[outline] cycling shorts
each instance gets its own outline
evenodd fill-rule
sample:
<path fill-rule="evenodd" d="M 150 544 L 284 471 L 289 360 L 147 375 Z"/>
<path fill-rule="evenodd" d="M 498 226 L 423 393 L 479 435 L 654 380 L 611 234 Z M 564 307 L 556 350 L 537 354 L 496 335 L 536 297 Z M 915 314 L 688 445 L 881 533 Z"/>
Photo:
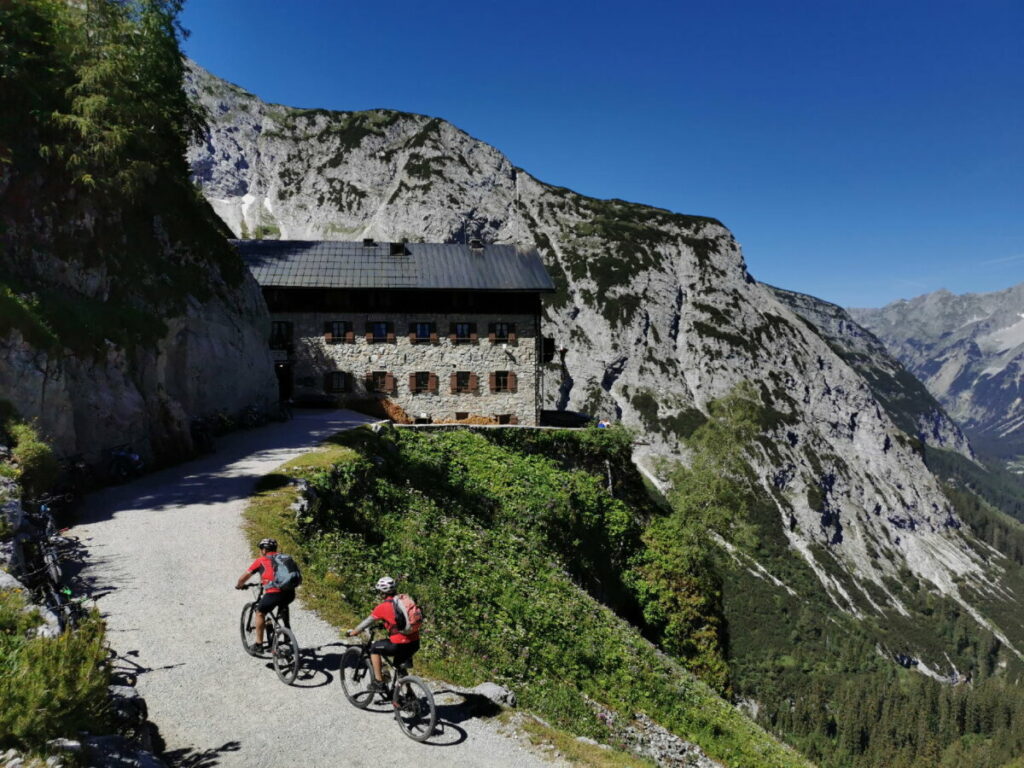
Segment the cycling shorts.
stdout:
<path fill-rule="evenodd" d="M 269 612 L 276 607 L 286 608 L 295 598 L 295 590 L 283 590 L 278 592 L 264 594 L 257 605 L 255 609 L 264 614 Z"/>
<path fill-rule="evenodd" d="M 394 643 L 389 640 L 376 640 L 371 646 L 371 652 L 392 657 L 393 664 L 398 665 L 409 661 L 418 650 L 420 646 L 419 639 L 408 643 Z"/>

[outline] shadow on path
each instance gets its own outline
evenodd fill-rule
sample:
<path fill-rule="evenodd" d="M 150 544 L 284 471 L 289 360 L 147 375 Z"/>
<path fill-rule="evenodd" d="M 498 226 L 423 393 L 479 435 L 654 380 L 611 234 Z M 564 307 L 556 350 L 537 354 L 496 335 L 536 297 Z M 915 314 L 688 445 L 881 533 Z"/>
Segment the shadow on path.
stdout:
<path fill-rule="evenodd" d="M 214 505 L 249 497 L 256 481 L 265 474 L 267 462 L 281 463 L 289 456 L 339 431 L 374 422 L 372 418 L 346 410 L 326 411 L 297 411 L 293 420 L 229 434 L 220 439 L 214 453 L 140 477 L 127 484 L 104 488 L 90 495 L 79 515 L 78 524 L 86 524 L 108 519 L 120 512 L 136 509 L 161 511 L 188 505 Z"/>
<path fill-rule="evenodd" d="M 182 749 L 165 752 L 162 757 L 174 768 L 211 768 L 219 764 L 219 759 L 223 754 L 237 752 L 241 749 L 241 743 L 237 741 L 229 741 L 219 747 L 202 750 Z"/>

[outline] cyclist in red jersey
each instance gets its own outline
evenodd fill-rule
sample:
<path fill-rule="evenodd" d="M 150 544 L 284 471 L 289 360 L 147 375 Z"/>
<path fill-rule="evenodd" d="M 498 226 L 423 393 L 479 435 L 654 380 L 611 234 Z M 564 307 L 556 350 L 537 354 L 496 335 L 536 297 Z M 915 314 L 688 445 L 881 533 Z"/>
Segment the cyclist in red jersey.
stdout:
<path fill-rule="evenodd" d="M 396 586 L 394 579 L 385 575 L 376 583 L 375 588 L 383 599 L 363 621 L 354 629 L 348 631 L 347 636 L 352 637 L 378 621 L 383 623 L 389 635 L 388 639 L 375 641 L 371 647 L 371 661 L 375 678 L 370 685 L 370 692 L 384 692 L 386 688 L 383 680 L 381 654 L 393 657 L 393 663 L 400 664 L 410 660 L 420 647 L 419 632 L 406 633 L 398 629 L 394 601 Z"/>
<path fill-rule="evenodd" d="M 295 599 L 295 590 L 266 586 L 273 581 L 275 574 L 272 556 L 277 554 L 278 542 L 272 538 L 264 538 L 258 544 L 261 554 L 239 578 L 235 589 L 243 590 L 251 576 L 258 572 L 265 590 L 255 611 L 255 643 L 252 649 L 257 652 L 263 650 L 263 640 L 265 624 L 265 614 L 280 605 L 282 617 L 287 625 L 287 606 Z"/>

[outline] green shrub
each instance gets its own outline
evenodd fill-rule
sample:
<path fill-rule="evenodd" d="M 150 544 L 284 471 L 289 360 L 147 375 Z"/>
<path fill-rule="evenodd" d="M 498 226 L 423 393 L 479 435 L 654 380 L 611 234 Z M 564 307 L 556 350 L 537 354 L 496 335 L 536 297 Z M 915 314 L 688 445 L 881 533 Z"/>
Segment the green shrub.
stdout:
<path fill-rule="evenodd" d="M 38 614 L 25 610 L 26 602 L 19 592 L 7 590 L 0 592 L 0 699 L 0 749 L 14 748 L 37 753 L 44 751 L 47 740 L 59 737 L 75 737 L 80 730 L 99 731 L 108 725 L 107 687 L 109 683 L 103 623 L 95 616 L 86 621 L 77 631 L 64 633 L 56 638 L 29 637 L 29 630 L 40 623 Z"/>
<path fill-rule="evenodd" d="M 31 425 L 21 422 L 8 422 L 6 430 L 13 440 L 12 456 L 19 468 L 19 480 L 25 494 L 30 497 L 37 496 L 51 487 L 56 479 L 59 469 L 58 463 L 50 446 L 41 440 L 35 428 Z"/>

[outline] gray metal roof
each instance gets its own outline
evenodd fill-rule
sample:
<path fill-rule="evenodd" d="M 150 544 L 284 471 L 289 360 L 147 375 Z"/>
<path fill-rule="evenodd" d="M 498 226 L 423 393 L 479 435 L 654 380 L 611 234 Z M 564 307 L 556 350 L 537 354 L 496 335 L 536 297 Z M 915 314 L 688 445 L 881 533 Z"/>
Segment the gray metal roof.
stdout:
<path fill-rule="evenodd" d="M 246 264 L 260 285 L 266 287 L 463 289 L 493 291 L 554 291 L 554 286 L 536 250 L 523 251 L 512 245 L 486 245 L 476 250 L 464 244 L 437 244 L 407 243 L 398 255 L 393 255 L 390 242 L 365 245 L 361 242 L 261 240 L 237 240 L 232 242 L 239 250 Z"/>

